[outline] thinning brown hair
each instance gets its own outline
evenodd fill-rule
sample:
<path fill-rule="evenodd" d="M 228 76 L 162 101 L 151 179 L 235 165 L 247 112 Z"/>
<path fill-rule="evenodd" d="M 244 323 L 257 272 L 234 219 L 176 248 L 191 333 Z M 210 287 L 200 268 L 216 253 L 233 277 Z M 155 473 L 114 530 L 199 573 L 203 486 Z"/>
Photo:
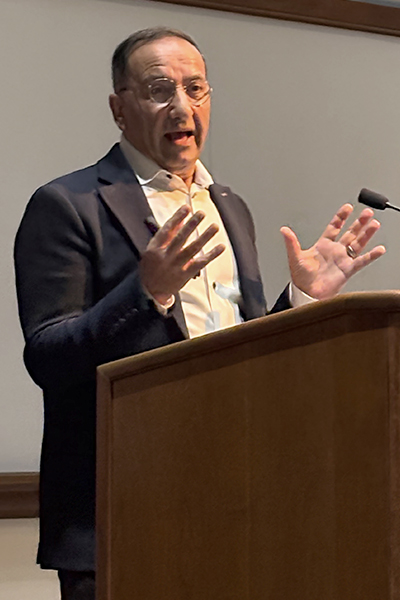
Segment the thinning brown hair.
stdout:
<path fill-rule="evenodd" d="M 126 84 L 129 58 L 134 50 L 143 45 L 161 39 L 168 37 L 175 37 L 183 39 L 195 47 L 204 58 L 197 44 L 190 36 L 183 32 L 176 29 L 158 26 L 137 31 L 120 43 L 115 50 L 112 59 L 112 79 L 114 91 L 117 91 Z"/>

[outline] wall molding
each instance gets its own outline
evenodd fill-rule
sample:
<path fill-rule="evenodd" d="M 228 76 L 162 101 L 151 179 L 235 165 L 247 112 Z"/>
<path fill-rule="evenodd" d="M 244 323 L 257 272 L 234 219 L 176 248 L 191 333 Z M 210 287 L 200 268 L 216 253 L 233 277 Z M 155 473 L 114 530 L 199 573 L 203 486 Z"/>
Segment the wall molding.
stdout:
<path fill-rule="evenodd" d="M 0 518 L 6 519 L 15 518 L 34 518 L 38 517 L 39 511 L 39 474 L 35 472 L 27 472 L 23 473 L 0 473 Z"/>
<path fill-rule="evenodd" d="M 365 2 L 350 0 L 219 0 L 158 0 L 158 1 L 201 8 L 212 9 L 256 16 L 303 22 L 334 27 L 371 32 L 395 36 L 400 36 L 400 8 L 376 4 L 372 2 Z"/>

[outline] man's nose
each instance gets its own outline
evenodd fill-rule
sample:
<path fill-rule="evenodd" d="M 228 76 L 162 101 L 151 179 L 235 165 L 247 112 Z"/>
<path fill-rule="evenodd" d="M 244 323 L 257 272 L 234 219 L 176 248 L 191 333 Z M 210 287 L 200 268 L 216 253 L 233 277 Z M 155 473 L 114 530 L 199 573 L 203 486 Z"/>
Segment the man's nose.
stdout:
<path fill-rule="evenodd" d="M 170 104 L 171 110 L 174 114 L 179 114 L 192 115 L 194 111 L 193 110 L 193 106 L 188 95 L 183 87 L 177 87 L 174 95 Z"/>

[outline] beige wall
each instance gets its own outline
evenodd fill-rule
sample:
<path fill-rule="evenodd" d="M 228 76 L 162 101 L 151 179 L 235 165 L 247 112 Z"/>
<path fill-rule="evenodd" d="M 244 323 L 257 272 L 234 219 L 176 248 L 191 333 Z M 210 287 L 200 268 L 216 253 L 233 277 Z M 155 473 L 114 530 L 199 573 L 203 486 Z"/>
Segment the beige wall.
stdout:
<path fill-rule="evenodd" d="M 5 600 L 55 600 L 59 599 L 57 575 L 53 572 L 41 570 L 35 563 L 38 533 L 38 524 L 36 519 L 22 519 L 20 520 L 0 520 L 0 599 Z"/>
<path fill-rule="evenodd" d="M 293 225 L 304 245 L 312 242 L 340 203 L 354 200 L 363 185 L 380 191 L 399 204 L 400 110 L 400 39 L 328 28 L 131 0 L 0 0 L 0 37 L 1 125 L 0 154 L 3 216 L 0 223 L 2 303 L 1 322 L 3 345 L 1 367 L 0 471 L 36 470 L 38 462 L 41 427 L 41 395 L 30 381 L 21 362 L 22 346 L 15 303 L 11 250 L 16 229 L 28 197 L 38 185 L 58 175 L 97 160 L 118 137 L 107 107 L 110 56 L 118 41 L 136 29 L 156 24 L 175 25 L 195 36 L 209 61 L 209 78 L 214 88 L 212 128 L 204 159 L 218 181 L 232 185 L 248 202 L 256 218 L 261 262 L 270 303 L 287 282 L 288 275 L 279 228 L 283 223 Z M 354 282 L 353 288 L 399 288 L 400 215 L 382 213 L 384 226 L 379 239 L 388 245 L 389 255 Z"/>
<path fill-rule="evenodd" d="M 55 176 L 97 160 L 119 136 L 108 113 L 109 61 L 114 47 L 125 36 L 139 28 L 157 24 L 174 25 L 195 36 L 208 59 L 210 80 L 214 88 L 212 128 L 204 160 L 218 181 L 229 184 L 245 196 L 256 218 L 261 263 L 271 303 L 288 279 L 283 246 L 278 233 L 280 224 L 292 224 L 304 244 L 311 243 L 340 202 L 355 200 L 360 187 L 367 186 L 387 194 L 395 202 L 400 203 L 399 167 L 400 149 L 400 39 L 145 2 L 105 0 L 0 0 L 0 37 L 1 125 L 0 154 L 3 216 L 0 222 L 2 309 L 0 314 L 3 345 L 1 367 L 0 471 L 37 470 L 42 420 L 40 394 L 30 381 L 21 363 L 22 341 L 16 314 L 11 253 L 14 235 L 27 199 L 37 186 Z M 9 600 L 51 600 L 57 598 L 57 583 L 53 574 L 42 572 L 34 565 L 37 533 L 37 521 L 0 521 L 0 597 Z M 381 240 L 388 245 L 389 254 L 377 265 L 354 281 L 353 289 L 400 287 L 400 215 L 383 214 Z"/>

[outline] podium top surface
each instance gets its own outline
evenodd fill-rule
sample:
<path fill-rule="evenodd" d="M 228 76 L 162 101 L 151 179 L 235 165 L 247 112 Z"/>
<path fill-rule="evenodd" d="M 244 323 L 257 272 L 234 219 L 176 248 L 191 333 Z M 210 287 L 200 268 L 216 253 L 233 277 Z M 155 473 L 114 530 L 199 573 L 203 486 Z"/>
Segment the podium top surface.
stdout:
<path fill-rule="evenodd" d="M 341 294 L 332 299 L 313 303 L 256 319 L 190 340 L 186 340 L 99 366 L 97 370 L 99 378 L 103 380 L 117 380 L 158 368 L 160 366 L 192 359 L 216 350 L 220 351 L 264 338 L 286 337 L 294 345 L 300 345 L 329 337 L 336 337 L 350 331 L 382 328 L 387 327 L 395 321 L 400 326 L 400 318 L 397 322 L 396 315 L 400 313 L 400 291 L 396 290 L 357 292 Z"/>

